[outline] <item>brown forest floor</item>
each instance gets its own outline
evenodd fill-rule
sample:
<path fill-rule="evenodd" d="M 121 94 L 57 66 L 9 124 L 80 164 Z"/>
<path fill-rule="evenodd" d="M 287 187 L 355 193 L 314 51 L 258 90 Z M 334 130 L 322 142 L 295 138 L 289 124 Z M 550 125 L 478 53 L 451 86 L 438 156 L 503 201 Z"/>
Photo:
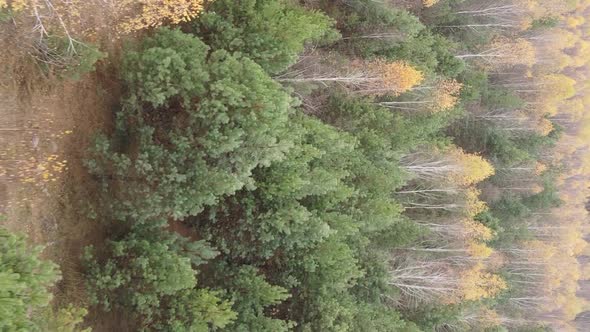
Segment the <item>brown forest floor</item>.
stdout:
<path fill-rule="evenodd" d="M 55 305 L 75 304 L 85 306 L 84 283 L 80 259 L 84 246 L 91 244 L 100 244 L 106 237 L 106 230 L 98 222 L 87 218 L 87 204 L 93 200 L 94 182 L 88 176 L 82 164 L 84 152 L 95 132 L 108 128 L 119 99 L 119 86 L 111 71 L 112 65 L 105 61 L 98 66 L 98 70 L 76 81 L 46 76 L 24 48 L 16 30 L 8 24 L 1 24 L 0 29 L 0 129 L 0 213 L 6 218 L 0 219 L 0 226 L 15 232 L 26 234 L 32 243 L 44 246 L 43 256 L 59 264 L 63 276 L 55 291 Z M 91 315 L 86 319 L 94 331 L 125 331 L 125 318 L 114 315 Z M 66 160 L 67 168 L 62 171 L 51 170 L 48 179 L 44 179 L 42 167 L 47 166 L 52 169 L 55 164 L 43 164 L 52 155 L 57 159 L 51 163 Z M 28 178 L 31 183 L 24 183 Z"/>

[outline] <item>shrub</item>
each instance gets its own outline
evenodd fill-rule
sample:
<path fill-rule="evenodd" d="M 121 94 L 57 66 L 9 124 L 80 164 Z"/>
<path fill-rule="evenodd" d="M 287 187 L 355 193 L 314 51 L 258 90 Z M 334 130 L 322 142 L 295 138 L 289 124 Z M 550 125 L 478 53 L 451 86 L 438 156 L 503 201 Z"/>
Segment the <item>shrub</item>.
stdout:
<path fill-rule="evenodd" d="M 39 313 L 40 309 L 48 305 L 52 297 L 50 289 L 60 277 L 56 264 L 39 259 L 42 248 L 38 247 L 33 248 L 28 245 L 24 237 L 10 233 L 0 227 L 0 331 L 28 331 L 40 329 L 38 324 L 31 319 L 35 314 Z"/>
<path fill-rule="evenodd" d="M 35 59 L 46 71 L 54 73 L 60 77 L 78 80 L 84 75 L 95 70 L 95 64 L 108 55 L 102 52 L 95 45 L 81 43 L 69 38 L 57 36 L 49 36 L 36 42 L 34 51 L 31 53 Z"/>
<path fill-rule="evenodd" d="M 40 320 L 44 329 L 48 331 L 71 332 L 91 332 L 92 328 L 81 329 L 80 325 L 83 324 L 84 319 L 88 312 L 87 308 L 77 307 L 71 304 L 68 305 L 57 310 L 50 309 L 45 311 Z"/>
<path fill-rule="evenodd" d="M 220 299 L 217 292 L 197 288 L 197 267 L 218 254 L 204 241 L 191 241 L 163 229 L 163 223 L 138 224 L 120 240 L 111 241 L 107 247 L 107 252 L 100 255 L 108 257 L 103 261 L 95 258 L 92 247 L 88 247 L 84 257 L 88 267 L 87 275 L 88 279 L 87 285 L 92 304 L 100 304 L 103 309 L 109 311 L 114 306 L 122 307 L 132 313 L 142 327 L 150 326 L 156 330 L 167 331 L 183 331 L 206 330 L 208 326 L 223 327 L 234 319 L 235 315 L 231 310 L 231 303 Z"/>

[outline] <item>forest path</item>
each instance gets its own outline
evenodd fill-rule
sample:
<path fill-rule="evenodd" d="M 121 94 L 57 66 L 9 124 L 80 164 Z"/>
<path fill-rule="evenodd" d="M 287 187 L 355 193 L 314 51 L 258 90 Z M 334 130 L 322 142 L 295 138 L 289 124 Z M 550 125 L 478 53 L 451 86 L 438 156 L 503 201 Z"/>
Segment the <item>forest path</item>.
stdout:
<path fill-rule="evenodd" d="M 53 261 L 60 266 L 62 277 L 55 290 L 55 304 L 61 306 L 71 303 L 78 306 L 87 306 L 80 258 L 86 245 L 104 242 L 107 231 L 96 221 L 88 218 L 88 203 L 93 200 L 95 184 L 83 167 L 84 154 L 95 133 L 108 128 L 119 100 L 119 85 L 109 72 L 110 66 L 102 63 L 96 73 L 87 74 L 77 81 L 47 75 L 18 43 L 18 39 L 10 29 L 1 29 L 0 34 L 0 58 L 2 58 L 0 84 L 0 226 L 14 232 L 25 234 L 32 243 L 44 246 L 43 256 Z M 102 315 L 99 319 L 91 314 L 88 320 L 94 331 L 113 331 L 112 326 L 122 327 L 116 315 Z"/>

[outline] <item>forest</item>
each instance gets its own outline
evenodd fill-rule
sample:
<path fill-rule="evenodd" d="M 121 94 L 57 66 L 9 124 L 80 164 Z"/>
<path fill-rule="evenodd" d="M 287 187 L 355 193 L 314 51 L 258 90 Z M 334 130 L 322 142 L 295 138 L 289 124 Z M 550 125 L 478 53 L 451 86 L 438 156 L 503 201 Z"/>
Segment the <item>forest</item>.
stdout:
<path fill-rule="evenodd" d="M 588 225 L 590 169 L 590 12 L 589 0 L 0 0 L 0 181 L 0 331 L 389 332 L 505 332 L 590 331 L 590 229 Z"/>

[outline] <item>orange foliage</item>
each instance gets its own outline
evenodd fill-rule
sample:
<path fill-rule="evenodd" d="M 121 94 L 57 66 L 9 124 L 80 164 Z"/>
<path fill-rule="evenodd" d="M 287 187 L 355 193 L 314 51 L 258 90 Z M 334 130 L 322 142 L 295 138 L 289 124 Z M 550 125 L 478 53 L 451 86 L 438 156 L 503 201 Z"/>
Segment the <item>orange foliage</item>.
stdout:
<path fill-rule="evenodd" d="M 535 173 L 536 175 L 540 175 L 544 173 L 547 169 L 547 166 L 545 164 L 538 162 L 536 162 L 535 167 Z"/>
<path fill-rule="evenodd" d="M 459 100 L 461 89 L 463 88 L 463 84 L 458 82 L 455 80 L 442 80 L 438 85 L 434 97 L 434 101 L 432 111 L 436 112 L 441 111 L 447 110 L 452 108 L 456 105 Z"/>
<path fill-rule="evenodd" d="M 549 120 L 545 118 L 544 118 L 540 120 L 538 126 L 538 130 L 537 130 L 540 135 L 545 136 L 549 135 L 554 129 L 553 123 Z"/>

